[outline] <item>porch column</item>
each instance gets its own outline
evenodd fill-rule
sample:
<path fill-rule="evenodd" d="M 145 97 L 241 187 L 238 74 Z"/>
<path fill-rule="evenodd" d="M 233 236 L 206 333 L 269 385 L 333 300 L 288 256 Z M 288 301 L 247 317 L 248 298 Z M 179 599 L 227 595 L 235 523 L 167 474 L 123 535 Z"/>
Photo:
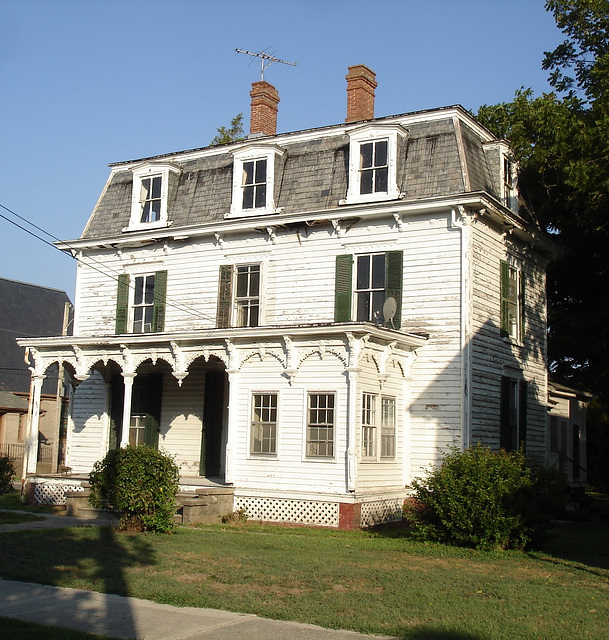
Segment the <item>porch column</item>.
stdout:
<path fill-rule="evenodd" d="M 225 462 L 225 483 L 234 483 L 233 477 L 234 473 L 234 442 L 237 432 L 237 420 L 239 415 L 238 406 L 238 386 L 239 374 L 238 370 L 227 370 L 229 388 L 227 434 L 227 438 Z"/>
<path fill-rule="evenodd" d="M 123 411 L 121 435 L 120 448 L 126 447 L 129 443 L 129 432 L 131 413 L 132 396 L 133 382 L 136 375 L 135 373 L 127 373 L 123 372 L 122 374 L 124 379 L 124 396 Z"/>
<path fill-rule="evenodd" d="M 32 374 L 30 392 L 30 401 L 26 431 L 25 454 L 24 456 L 22 477 L 25 478 L 28 473 L 35 473 L 36 471 L 38 452 L 38 442 L 41 392 L 42 386 L 45 376 L 41 375 Z"/>
<path fill-rule="evenodd" d="M 347 371 L 348 395 L 347 434 L 347 491 L 355 492 L 357 481 L 357 457 L 356 434 L 357 402 L 357 368 L 348 367 Z"/>

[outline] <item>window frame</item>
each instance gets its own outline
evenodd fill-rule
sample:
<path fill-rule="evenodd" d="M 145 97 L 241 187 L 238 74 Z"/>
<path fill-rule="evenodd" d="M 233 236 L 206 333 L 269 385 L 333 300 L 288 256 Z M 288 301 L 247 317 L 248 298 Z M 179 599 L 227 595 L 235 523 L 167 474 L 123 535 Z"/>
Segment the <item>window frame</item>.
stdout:
<path fill-rule="evenodd" d="M 305 459 L 311 461 L 332 461 L 336 460 L 336 431 L 337 395 L 336 391 L 313 390 L 306 393 L 305 439 Z M 311 427 L 316 428 L 325 428 L 331 431 L 331 438 L 327 438 L 322 441 L 318 438 L 315 442 L 318 443 L 322 442 L 331 448 L 331 453 L 321 454 L 314 454 L 310 452 L 310 446 L 313 442 L 311 435 Z M 328 422 L 323 423 L 318 422 L 312 426 L 311 413 L 312 410 L 325 411 L 332 410 L 332 422 L 330 427 Z M 332 407 L 311 407 L 311 399 L 314 397 L 320 397 L 333 398 L 333 403 Z"/>
<path fill-rule="evenodd" d="M 119 274 L 118 279 L 115 325 L 115 335 L 129 334 L 162 333 L 165 329 L 165 322 L 167 287 L 167 270 L 158 270 L 157 271 L 141 272 L 133 274 L 127 273 Z M 137 278 L 146 278 L 154 275 L 153 301 L 152 305 L 138 305 L 138 308 L 152 306 L 152 326 L 150 331 L 134 332 L 135 312 L 135 294 L 136 288 L 135 283 Z"/>
<path fill-rule="evenodd" d="M 276 159 L 281 157 L 286 152 L 277 145 L 254 143 L 250 143 L 232 152 L 233 158 L 233 168 L 232 199 L 229 213 L 225 214 L 225 218 L 238 217 L 251 217 L 269 214 L 276 214 L 282 211 L 275 206 L 275 187 Z M 253 162 L 255 175 L 255 163 L 262 160 L 266 160 L 266 189 L 264 206 L 257 206 L 244 208 L 244 187 L 257 185 L 244 184 L 244 168 L 246 164 Z"/>
<path fill-rule="evenodd" d="M 250 400 L 249 405 L 250 409 L 249 424 L 248 447 L 248 457 L 258 459 L 277 459 L 279 448 L 279 428 L 280 406 L 280 395 L 278 391 L 261 390 L 252 390 L 250 393 Z M 256 451 L 254 445 L 256 440 L 255 435 L 256 426 L 259 422 L 262 424 L 271 425 L 272 433 L 272 437 L 274 441 L 274 450 L 270 451 Z M 264 397 L 275 398 L 275 407 L 267 407 L 261 406 L 261 410 L 275 409 L 275 421 L 254 421 L 255 411 L 256 407 L 255 403 L 257 397 Z M 264 437 L 259 439 L 264 441 Z"/>
<path fill-rule="evenodd" d="M 511 261 L 502 260 L 500 266 L 500 334 L 505 338 L 521 344 L 524 342 L 525 332 L 525 282 L 523 269 Z M 513 273 L 515 277 L 511 278 Z"/>
<path fill-rule="evenodd" d="M 360 417 L 361 423 L 361 461 L 366 462 L 395 462 L 397 454 L 398 397 L 393 395 L 362 390 L 361 397 Z M 392 423 L 389 429 L 384 423 L 384 405 L 385 401 L 390 401 L 393 408 L 392 417 Z M 385 447 L 386 442 L 391 441 L 391 452 L 387 454 Z"/>
<path fill-rule="evenodd" d="M 399 143 L 406 138 L 407 132 L 400 124 L 372 124 L 362 126 L 347 132 L 350 138 L 349 151 L 348 178 L 348 187 L 345 199 L 338 204 L 352 204 L 384 201 L 400 199 L 403 195 L 397 184 L 397 164 Z M 362 175 L 371 168 L 361 166 L 362 150 L 363 145 L 380 142 L 387 141 L 387 156 L 386 160 L 387 174 L 387 191 L 373 191 L 369 193 L 362 193 Z"/>
<path fill-rule="evenodd" d="M 365 289 L 357 289 L 359 258 L 384 254 L 384 294 L 383 307 L 387 298 L 394 297 L 397 306 L 395 316 L 390 320 L 383 319 L 379 325 L 390 329 L 399 330 L 401 325 L 404 273 L 404 259 L 402 250 L 378 251 L 373 250 L 364 253 L 354 254 L 340 254 L 336 256 L 335 275 L 335 295 L 334 322 L 373 322 L 373 320 L 358 320 L 358 293 L 367 291 Z"/>
<path fill-rule="evenodd" d="M 501 375 L 500 386 L 500 419 L 499 442 L 500 448 L 508 451 L 520 449 L 521 445 L 526 451 L 527 437 L 528 387 L 528 382 L 522 378 Z"/>
<path fill-rule="evenodd" d="M 263 304 L 264 264 L 260 262 L 244 262 L 232 264 L 222 264 L 219 268 L 219 276 L 216 321 L 216 328 L 254 328 L 263 325 Z M 247 267 L 258 267 L 258 296 L 238 296 L 238 269 Z M 240 314 L 240 301 L 248 302 L 257 300 L 257 324 L 242 324 L 238 322 Z M 248 308 L 252 309 L 255 305 L 250 304 Z"/>
<path fill-rule="evenodd" d="M 132 168 L 133 179 L 130 220 L 128 226 L 122 229 L 123 232 L 159 228 L 169 226 L 168 215 L 168 198 L 170 183 L 170 175 L 180 174 L 180 169 L 171 163 L 147 163 Z M 142 216 L 145 202 L 151 199 L 143 200 L 141 198 L 144 180 L 154 180 L 154 178 L 161 178 L 161 185 L 159 197 L 160 203 L 159 216 L 158 220 L 142 221 Z"/>

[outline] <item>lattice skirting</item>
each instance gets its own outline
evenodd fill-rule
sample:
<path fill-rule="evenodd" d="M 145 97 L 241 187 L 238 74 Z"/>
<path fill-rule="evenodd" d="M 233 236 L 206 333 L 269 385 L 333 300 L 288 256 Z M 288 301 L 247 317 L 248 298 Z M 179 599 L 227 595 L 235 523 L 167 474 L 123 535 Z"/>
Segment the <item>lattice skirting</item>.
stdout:
<path fill-rule="evenodd" d="M 268 522 L 276 522 L 333 527 L 339 527 L 339 518 L 340 504 L 331 502 L 239 496 L 235 496 L 235 510 L 243 509 L 250 519 Z M 361 503 L 361 526 L 366 527 L 385 522 L 398 521 L 402 518 L 403 497 Z"/>
<path fill-rule="evenodd" d="M 394 522 L 402 519 L 402 507 L 404 502 L 404 498 L 394 498 L 396 499 L 374 501 L 362 503 L 361 512 L 361 527 L 367 527 L 386 522 Z"/>
<path fill-rule="evenodd" d="M 55 505 L 62 505 L 66 504 L 65 493 L 73 491 L 84 491 L 84 488 L 79 484 L 51 481 L 37 481 L 34 485 L 34 500 L 36 504 Z"/>
<path fill-rule="evenodd" d="M 315 501 L 253 497 L 235 496 L 235 510 L 243 509 L 250 519 L 268 522 L 279 522 L 314 525 L 332 527 L 339 527 L 339 507 L 338 503 Z"/>

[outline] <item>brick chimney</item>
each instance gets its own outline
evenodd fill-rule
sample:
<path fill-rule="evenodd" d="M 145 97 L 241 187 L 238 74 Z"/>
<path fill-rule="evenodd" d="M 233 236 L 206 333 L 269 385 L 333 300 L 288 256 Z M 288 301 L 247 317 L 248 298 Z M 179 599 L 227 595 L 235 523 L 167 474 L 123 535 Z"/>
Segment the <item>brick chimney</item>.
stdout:
<path fill-rule="evenodd" d="M 280 100 L 278 93 L 274 86 L 265 81 L 253 82 L 250 94 L 251 101 L 250 135 L 262 133 L 264 135 L 276 135 L 277 127 L 277 120 L 278 104 Z"/>
<path fill-rule="evenodd" d="M 348 67 L 349 72 L 346 77 L 347 83 L 347 116 L 344 122 L 353 122 L 361 120 L 368 120 L 374 118 L 374 107 L 375 89 L 377 86 L 375 79 L 376 74 L 364 65 L 357 65 Z"/>

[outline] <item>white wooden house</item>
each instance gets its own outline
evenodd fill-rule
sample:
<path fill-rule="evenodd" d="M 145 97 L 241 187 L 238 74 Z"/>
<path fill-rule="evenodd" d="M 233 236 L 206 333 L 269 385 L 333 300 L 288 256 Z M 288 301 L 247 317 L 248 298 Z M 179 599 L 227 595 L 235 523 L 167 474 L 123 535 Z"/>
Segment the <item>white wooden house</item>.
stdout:
<path fill-rule="evenodd" d="M 245 141 L 113 164 L 104 190 L 80 238 L 59 245 L 79 257 L 73 336 L 20 340 L 32 355 L 35 391 L 51 363 L 61 362 L 74 374 L 67 459 L 75 478 L 88 472 L 110 447 L 147 441 L 175 455 L 186 489 L 211 481 L 234 488 L 234 505 L 256 519 L 351 527 L 386 519 L 400 509 L 411 479 L 439 460 L 446 448 L 482 441 L 495 449 L 524 445 L 530 457 L 545 458 L 547 399 L 545 269 L 554 249 L 519 200 L 515 169 L 507 143 L 495 138 L 460 106 L 374 118 L 375 74 L 362 65 L 349 68 L 347 118 L 343 124 L 276 135 L 278 92 L 266 81 L 252 84 L 251 133 Z"/>

